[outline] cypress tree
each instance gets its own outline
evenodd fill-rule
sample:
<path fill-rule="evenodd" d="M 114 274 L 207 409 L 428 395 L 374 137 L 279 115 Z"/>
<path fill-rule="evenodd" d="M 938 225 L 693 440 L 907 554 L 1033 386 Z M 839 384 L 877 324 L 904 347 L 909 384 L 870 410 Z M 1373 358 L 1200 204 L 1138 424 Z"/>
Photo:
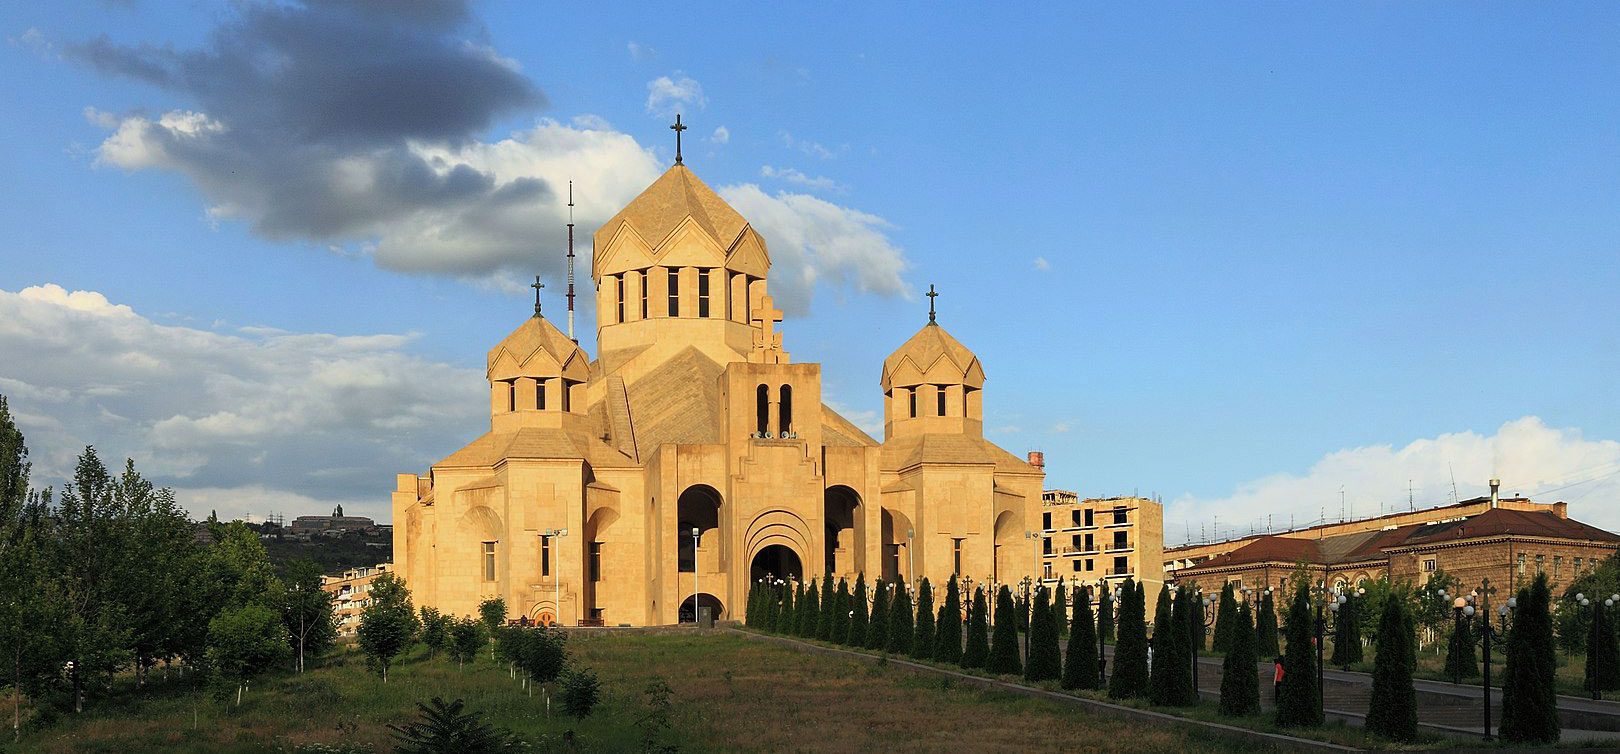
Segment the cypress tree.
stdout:
<path fill-rule="evenodd" d="M 1256 669 L 1258 660 L 1256 652 L 1256 638 L 1247 603 L 1245 600 L 1233 614 L 1232 627 L 1227 635 L 1229 644 L 1223 663 L 1223 673 L 1220 694 L 1220 714 L 1227 716 L 1244 716 L 1260 712 L 1259 685 Z"/>
<path fill-rule="evenodd" d="M 1100 685 L 1095 625 L 1091 609 L 1089 590 L 1077 587 L 1074 592 L 1073 607 L 1061 686 L 1065 689 L 1097 689 Z"/>
<path fill-rule="evenodd" d="M 1053 613 L 1054 623 L 1057 627 L 1060 636 L 1068 634 L 1069 614 L 1067 601 L 1068 593 L 1063 587 L 1061 580 L 1053 589 Z"/>
<path fill-rule="evenodd" d="M 1598 596 L 1606 601 L 1603 607 L 1593 606 L 1593 617 L 1588 628 L 1585 674 L 1585 686 L 1587 690 L 1596 693 L 1620 690 L 1620 648 L 1609 611 L 1606 598 Z"/>
<path fill-rule="evenodd" d="M 1231 639 L 1231 623 L 1235 620 L 1236 610 L 1236 603 L 1233 586 L 1229 581 L 1221 591 L 1216 623 L 1213 635 L 1213 651 L 1223 653 L 1230 651 Z"/>
<path fill-rule="evenodd" d="M 851 620 L 850 609 L 850 595 L 847 580 L 841 577 L 833 599 L 832 622 L 832 629 L 828 640 L 839 645 L 848 644 Z"/>
<path fill-rule="evenodd" d="M 893 598 L 890 603 L 890 617 L 888 625 L 887 652 L 899 655 L 906 655 L 910 653 L 914 637 L 913 611 L 910 591 L 904 582 L 896 584 Z"/>
<path fill-rule="evenodd" d="M 1019 633 L 1027 633 L 1029 626 L 1029 602 L 1026 595 L 1021 591 L 1014 596 L 1015 607 L 1017 618 L 1016 626 Z"/>
<path fill-rule="evenodd" d="M 1187 670 L 1177 676 L 1177 687 L 1180 703 L 1184 705 L 1196 705 L 1199 700 L 1198 690 L 1193 679 L 1194 642 L 1201 648 L 1203 646 L 1206 627 L 1204 619 L 1204 608 L 1200 596 L 1190 587 L 1181 587 L 1178 591 L 1178 599 L 1176 607 L 1176 616 L 1187 628 L 1177 648 L 1178 662 Z"/>
<path fill-rule="evenodd" d="M 801 610 L 799 633 L 801 637 L 814 639 L 817 635 L 817 625 L 821 616 L 820 601 L 816 582 L 813 578 L 807 586 L 805 601 Z"/>
<path fill-rule="evenodd" d="M 759 593 L 759 585 L 757 581 L 752 581 L 750 585 L 747 597 L 747 604 L 744 622 L 744 626 L 749 627 L 754 627 L 758 612 L 758 607 L 760 602 Z"/>
<path fill-rule="evenodd" d="M 989 651 L 987 616 L 987 602 L 983 587 L 977 587 L 969 611 L 966 633 L 966 642 L 960 663 L 963 668 L 983 668 L 987 662 Z"/>
<path fill-rule="evenodd" d="M 1110 588 L 1106 581 L 1101 584 L 1097 614 L 1097 633 L 1099 644 L 1113 643 L 1115 636 L 1115 612 L 1113 598 Z"/>
<path fill-rule="evenodd" d="M 1269 589 L 1264 592 L 1256 617 L 1256 626 L 1255 631 L 1257 655 L 1263 658 L 1268 657 L 1273 657 L 1279 654 L 1277 617 L 1271 591 Z"/>
<path fill-rule="evenodd" d="M 1550 597 L 1545 573 L 1538 575 L 1530 586 L 1519 591 L 1512 629 L 1508 633 L 1506 666 L 1503 679 L 1502 714 L 1499 735 L 1505 743 L 1548 744 L 1557 742 L 1561 734 L 1561 725 L 1557 712 L 1554 679 L 1556 662 L 1553 632 L 1549 609 Z"/>
<path fill-rule="evenodd" d="M 1378 639 L 1374 661 L 1372 694 L 1364 724 L 1367 730 L 1398 741 L 1411 741 L 1417 737 L 1417 702 L 1412 676 L 1415 665 L 1415 627 L 1402 599 L 1386 599 L 1378 628 Z"/>
<path fill-rule="evenodd" d="M 850 610 L 850 625 L 845 643 L 849 646 L 860 648 L 866 646 L 866 642 L 868 623 L 868 598 L 866 585 L 864 579 L 864 572 L 860 572 L 857 578 L 854 591 L 851 597 Z"/>
<path fill-rule="evenodd" d="M 830 641 L 836 614 L 836 607 L 833 603 L 834 592 L 832 579 L 830 573 L 822 578 L 817 621 L 814 632 L 814 638 L 824 641 Z"/>
<path fill-rule="evenodd" d="M 1330 663 L 1347 670 L 1350 665 L 1363 661 L 1363 653 L 1360 637 L 1360 628 L 1359 601 L 1353 597 L 1348 597 L 1335 613 L 1334 645 Z"/>
<path fill-rule="evenodd" d="M 797 617 L 795 601 L 796 591 L 794 584 L 788 583 L 780 586 L 781 598 L 777 611 L 775 632 L 785 635 L 791 635 L 795 632 Z"/>
<path fill-rule="evenodd" d="M 1312 645 L 1313 627 L 1308 589 L 1302 586 L 1296 592 L 1286 623 L 1286 643 L 1283 666 L 1284 674 L 1276 710 L 1276 724 L 1285 727 L 1320 726 L 1323 720 L 1318 694 L 1315 651 Z"/>
<path fill-rule="evenodd" d="M 936 626 L 936 638 L 933 658 L 936 662 L 955 664 L 961 663 L 963 649 L 962 617 L 958 580 L 953 576 L 948 582 L 946 594 Z"/>
<path fill-rule="evenodd" d="M 874 586 L 874 593 L 869 620 L 866 633 L 866 647 L 870 649 L 883 650 L 888 640 L 889 606 L 889 591 L 888 586 L 882 579 L 878 579 Z"/>
<path fill-rule="evenodd" d="M 1048 596 L 1052 592 L 1044 586 L 1037 587 L 1031 618 L 1031 628 L 1027 639 L 1029 643 L 1029 661 L 1025 670 L 1025 679 L 1031 682 L 1061 679 L 1063 671 L 1056 616 Z"/>
<path fill-rule="evenodd" d="M 1150 665 L 1149 698 L 1152 703 L 1160 705 L 1173 705 L 1179 703 L 1179 685 L 1177 676 L 1183 671 L 1182 664 L 1177 655 L 1177 648 L 1185 630 L 1185 616 L 1177 616 L 1168 586 L 1162 586 L 1156 604 L 1152 644 L 1152 661 Z"/>
<path fill-rule="evenodd" d="M 1014 601 L 1011 593 L 1007 586 L 1003 585 L 998 592 L 993 634 L 985 667 L 988 672 L 995 675 L 1008 674 L 1017 675 L 1022 671 L 1017 634 L 1017 626 L 1018 618 Z"/>
<path fill-rule="evenodd" d="M 935 642 L 935 612 L 929 579 L 925 577 L 920 584 L 917 597 L 915 625 L 910 655 L 915 659 L 924 660 L 932 658 L 936 649 Z"/>
<path fill-rule="evenodd" d="M 1455 683 L 1461 683 L 1464 678 L 1476 677 L 1479 673 L 1479 666 L 1474 653 L 1473 633 L 1470 629 L 1468 622 L 1460 620 L 1454 620 L 1445 660 L 1445 674 L 1451 677 Z M 1336 645 L 1335 658 L 1338 654 Z"/>
<path fill-rule="evenodd" d="M 1144 696 L 1148 690 L 1149 674 L 1147 656 L 1147 640 L 1145 620 L 1145 596 L 1142 586 L 1134 583 L 1133 578 L 1127 578 L 1120 590 L 1121 594 L 1118 615 L 1118 635 L 1115 646 L 1114 661 L 1108 688 L 1110 698 L 1120 699 Z"/>

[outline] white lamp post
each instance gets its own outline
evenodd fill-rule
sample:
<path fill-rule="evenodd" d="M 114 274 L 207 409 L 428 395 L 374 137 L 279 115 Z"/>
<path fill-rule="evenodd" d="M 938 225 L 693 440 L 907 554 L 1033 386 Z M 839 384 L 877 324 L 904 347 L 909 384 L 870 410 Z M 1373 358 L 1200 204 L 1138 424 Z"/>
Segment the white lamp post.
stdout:
<path fill-rule="evenodd" d="M 557 572 L 553 574 L 554 588 L 554 624 L 561 625 L 562 617 L 560 601 L 560 570 L 563 560 L 562 556 L 561 543 L 554 540 L 567 536 L 567 529 L 560 528 L 543 531 L 541 535 L 553 538 L 555 546 L 553 556 Z"/>
<path fill-rule="evenodd" d="M 691 530 L 693 541 L 694 583 L 694 625 L 700 625 L 698 620 L 699 600 L 699 567 L 698 548 L 700 533 L 700 529 L 695 526 Z"/>

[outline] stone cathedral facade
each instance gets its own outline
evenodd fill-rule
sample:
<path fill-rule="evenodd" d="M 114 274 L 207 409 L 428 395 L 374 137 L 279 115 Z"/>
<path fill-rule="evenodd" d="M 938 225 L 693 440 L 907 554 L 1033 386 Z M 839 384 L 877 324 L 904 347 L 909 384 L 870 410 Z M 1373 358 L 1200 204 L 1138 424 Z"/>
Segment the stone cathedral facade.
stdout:
<path fill-rule="evenodd" d="M 791 360 L 774 325 L 781 319 L 767 292 L 771 262 L 765 237 L 679 161 L 595 233 L 592 262 L 599 352 L 594 359 L 537 311 L 488 352 L 491 429 L 423 474 L 400 474 L 392 497 L 395 565 L 419 604 L 466 616 L 485 598 L 504 597 L 511 617 L 566 624 L 672 624 L 701 605 L 721 619 L 742 619 L 750 580 L 764 576 L 911 579 L 925 575 L 937 583 L 953 575 L 1011 583 L 1036 572 L 1039 547 L 1026 533 L 1039 530 L 1044 473 L 983 438 L 984 370 L 977 357 L 931 318 L 883 362 L 878 387 L 884 394 L 883 440 L 873 438 L 822 403 L 820 365 Z"/>

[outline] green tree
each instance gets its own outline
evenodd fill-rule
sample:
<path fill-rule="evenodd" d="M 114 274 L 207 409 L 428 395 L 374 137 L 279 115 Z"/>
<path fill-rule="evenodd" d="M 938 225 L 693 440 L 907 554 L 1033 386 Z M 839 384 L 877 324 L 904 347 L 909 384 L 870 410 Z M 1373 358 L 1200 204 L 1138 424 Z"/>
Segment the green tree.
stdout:
<path fill-rule="evenodd" d="M 958 579 L 953 576 L 947 583 L 946 594 L 936 626 L 933 660 L 943 663 L 957 664 L 961 662 L 963 647 L 962 614 Z"/>
<path fill-rule="evenodd" d="M 915 623 L 910 653 L 914 659 L 931 659 L 935 650 L 935 613 L 930 582 L 925 576 L 921 581 L 917 594 L 917 600 L 915 612 Z"/>
<path fill-rule="evenodd" d="M 56 642 L 61 649 L 75 712 L 82 712 L 87 689 L 109 686 L 114 672 L 131 659 L 131 634 L 121 592 L 130 587 L 121 577 L 126 530 L 113 493 L 114 481 L 92 447 L 87 447 L 76 463 L 73 479 L 65 488 L 54 514 L 49 562 L 62 618 L 56 625 Z"/>
<path fill-rule="evenodd" d="M 1115 646 L 1114 659 L 1107 692 L 1111 698 L 1120 699 L 1145 696 L 1148 690 L 1149 678 L 1144 588 L 1128 577 L 1119 590 L 1120 596 L 1118 615 L 1118 635 Z"/>
<path fill-rule="evenodd" d="M 1095 622 L 1092 611 L 1090 593 L 1087 588 L 1077 587 L 1074 593 L 1072 618 L 1069 632 L 1062 685 L 1066 689 L 1098 689 L 1101 685 L 1101 678 Z"/>
<path fill-rule="evenodd" d="M 1555 671 L 1556 661 L 1550 609 L 1550 597 L 1546 574 L 1537 574 L 1531 585 L 1518 593 L 1513 623 L 1507 637 L 1507 660 L 1503 679 L 1502 718 L 1499 733 L 1503 742 L 1519 744 L 1548 744 L 1557 742 L 1562 732 L 1556 705 Z"/>
<path fill-rule="evenodd" d="M 1022 671 L 1017 630 L 1019 618 L 1011 592 L 1004 584 L 998 592 L 994 617 L 994 628 L 985 668 L 990 673 L 996 675 L 1019 675 Z"/>
<path fill-rule="evenodd" d="M 1286 645 L 1283 657 L 1284 677 L 1279 691 L 1276 712 L 1276 724 L 1285 727 L 1310 727 L 1322 725 L 1323 720 L 1318 691 L 1309 588 L 1294 589 L 1294 596 L 1286 622 Z"/>
<path fill-rule="evenodd" d="M 1067 634 L 1069 621 L 1068 595 L 1060 582 L 1053 590 L 1052 606 L 1054 623 L 1058 628 L 1060 636 Z"/>
<path fill-rule="evenodd" d="M 361 620 L 357 633 L 360 648 L 370 661 L 379 666 L 383 682 L 387 683 L 387 671 L 393 660 L 411 646 L 419 628 L 419 621 L 412 606 L 409 589 L 392 573 L 384 573 L 371 582 L 369 593 L 372 602 L 361 611 Z"/>
<path fill-rule="evenodd" d="M 800 636 L 812 639 L 818 638 L 818 629 L 823 613 L 820 596 L 816 580 L 812 579 L 807 588 L 806 593 L 807 601 L 802 612 L 802 622 L 800 628 Z M 821 583 L 826 583 L 824 578 Z"/>
<path fill-rule="evenodd" d="M 212 668 L 224 679 L 230 682 L 236 690 L 236 705 L 240 705 L 243 692 L 249 681 L 289 655 L 285 630 L 278 615 L 267 607 L 255 603 L 240 607 L 228 607 L 210 621 L 208 657 Z"/>
<path fill-rule="evenodd" d="M 866 648 L 881 650 L 887 646 L 890 613 L 889 604 L 889 586 L 880 578 L 875 583 L 869 623 L 866 632 Z"/>
<path fill-rule="evenodd" d="M 517 667 L 525 673 L 531 686 L 536 683 L 544 687 L 556 681 L 567 668 L 566 634 L 559 628 L 527 628 L 519 631 L 522 637 L 517 653 Z"/>
<path fill-rule="evenodd" d="M 797 609 L 794 603 L 795 589 L 793 583 L 782 583 L 777 588 L 780 595 L 775 614 L 776 619 L 773 631 L 777 633 L 787 635 L 793 634 L 797 618 Z"/>
<path fill-rule="evenodd" d="M 1555 600 L 1554 618 L 1555 628 L 1562 648 L 1568 653 L 1585 652 L 1588 644 L 1593 613 L 1589 606 L 1581 607 L 1577 596 L 1604 597 L 1620 593 L 1620 553 L 1616 553 L 1587 569 L 1581 568 L 1563 591 L 1562 598 Z M 1605 621 L 1612 624 L 1615 620 Z"/>
<path fill-rule="evenodd" d="M 1114 641 L 1115 635 L 1115 607 L 1114 596 L 1105 580 L 1100 587 L 1097 615 L 1097 632 L 1099 643 L 1107 644 Z"/>
<path fill-rule="evenodd" d="M 446 644 L 452 656 L 456 660 L 459 670 L 463 668 L 465 663 L 474 661 L 478 650 L 486 644 L 487 628 L 482 621 L 469 618 L 455 620 L 449 616 L 440 616 L 439 620 L 445 625 Z M 518 658 L 514 656 L 511 660 L 515 662 Z"/>
<path fill-rule="evenodd" d="M 297 672 L 303 673 L 307 656 L 319 656 L 335 642 L 337 634 L 333 595 L 321 588 L 321 574 L 318 566 L 311 560 L 297 559 L 288 563 L 279 602 L 281 618 L 295 651 Z"/>
<path fill-rule="evenodd" d="M 1058 628 L 1055 622 L 1056 618 L 1049 599 L 1050 591 L 1043 584 L 1036 587 L 1029 635 L 1027 639 L 1029 643 L 1029 658 L 1025 671 L 1026 681 L 1035 682 L 1060 679 L 1063 671 Z"/>
<path fill-rule="evenodd" d="M 399 754 L 441 754 L 445 752 L 456 752 L 460 754 L 491 754 L 511 750 L 511 736 L 485 722 L 479 714 L 465 711 L 464 701 L 460 698 L 448 703 L 435 695 L 428 704 L 417 703 L 418 720 L 403 726 L 389 725 L 398 743 L 395 751 Z"/>
<path fill-rule="evenodd" d="M 590 715 L 601 698 L 601 687 L 595 672 L 589 669 L 567 670 L 562 676 L 559 697 L 565 712 L 576 719 L 582 719 Z"/>
<path fill-rule="evenodd" d="M 1278 637 L 1277 612 L 1273 600 L 1271 589 L 1267 588 L 1263 593 L 1256 616 L 1255 639 L 1257 655 L 1263 658 L 1277 656 L 1280 651 Z"/>
<path fill-rule="evenodd" d="M 887 631 L 887 640 L 886 651 L 893 654 L 902 655 L 909 654 L 914 636 L 913 611 L 910 591 L 904 581 L 895 585 L 894 594 L 889 604 L 890 610 Z"/>
<path fill-rule="evenodd" d="M 821 581 L 821 588 L 817 604 L 816 624 L 814 630 L 814 638 L 824 641 L 830 641 L 832 632 L 836 606 L 834 604 L 834 594 L 832 580 L 830 574 L 823 577 Z"/>
<path fill-rule="evenodd" d="M 489 642 L 491 658 L 494 659 L 494 636 L 498 628 L 506 623 L 507 615 L 507 606 L 503 597 L 495 597 L 482 600 L 478 605 L 479 619 L 485 628 L 489 638 Z M 556 605 L 556 619 L 559 626 L 561 622 L 561 606 Z"/>
<path fill-rule="evenodd" d="M 1223 672 L 1220 693 L 1220 714 L 1227 716 L 1244 716 L 1260 713 L 1259 682 L 1255 669 L 1258 662 L 1256 651 L 1256 638 L 1246 599 L 1237 607 L 1232 617 L 1232 626 L 1227 635 L 1228 649 L 1223 661 Z"/>
<path fill-rule="evenodd" d="M 846 644 L 853 647 L 861 647 L 866 646 L 868 626 L 868 611 L 869 607 L 866 584 L 863 572 L 858 575 L 851 601 L 851 608 L 850 627 Z"/>
<path fill-rule="evenodd" d="M 1213 652 L 1225 653 L 1230 651 L 1231 622 L 1235 620 L 1236 610 L 1236 601 L 1234 597 L 1234 587 L 1232 583 L 1227 582 L 1220 593 L 1216 623 L 1213 635 Z"/>
<path fill-rule="evenodd" d="M 1413 741 L 1417 736 L 1417 701 L 1412 679 L 1416 663 L 1416 628 L 1404 600 L 1385 600 L 1379 627 L 1374 664 L 1372 694 L 1365 722 L 1368 731 L 1399 741 Z"/>
<path fill-rule="evenodd" d="M 984 667 L 988 659 L 989 649 L 987 618 L 987 600 L 983 587 L 976 587 L 969 610 L 966 629 L 966 640 L 960 663 L 961 667 L 971 669 Z"/>
<path fill-rule="evenodd" d="M 1609 691 L 1620 690 L 1620 651 L 1611 611 L 1614 606 L 1611 598 L 1600 595 L 1594 598 L 1588 598 L 1593 616 L 1589 621 L 1585 669 L 1585 688 L 1596 694 Z"/>
<path fill-rule="evenodd" d="M 1455 683 L 1461 683 L 1464 679 L 1479 676 L 1479 666 L 1474 650 L 1474 638 L 1468 622 L 1460 620 L 1454 620 L 1445 660 L 1445 674 L 1451 677 Z"/>
<path fill-rule="evenodd" d="M 851 624 L 851 597 L 847 580 L 840 577 L 833 599 L 832 620 L 832 628 L 828 639 L 835 644 L 845 645 L 849 644 L 849 635 Z"/>
<path fill-rule="evenodd" d="M 419 606 L 418 615 L 421 628 L 420 638 L 423 644 L 427 647 L 430 657 L 436 656 L 437 652 L 448 650 L 451 643 L 450 632 L 454 621 L 452 616 L 445 615 L 435 608 L 427 606 Z"/>
<path fill-rule="evenodd" d="M 1153 651 L 1150 665 L 1149 698 L 1156 705 L 1176 705 L 1178 689 L 1176 678 L 1182 671 L 1182 665 L 1176 655 L 1177 638 L 1185 630 L 1183 622 L 1176 620 L 1170 587 L 1166 585 L 1161 587 L 1156 604 L 1151 647 Z"/>
<path fill-rule="evenodd" d="M 1360 635 L 1360 613 L 1363 600 L 1351 594 L 1347 594 L 1345 600 L 1334 613 L 1335 624 L 1332 656 L 1329 661 L 1333 664 L 1347 670 L 1353 664 L 1361 662 L 1363 658 L 1363 651 Z"/>

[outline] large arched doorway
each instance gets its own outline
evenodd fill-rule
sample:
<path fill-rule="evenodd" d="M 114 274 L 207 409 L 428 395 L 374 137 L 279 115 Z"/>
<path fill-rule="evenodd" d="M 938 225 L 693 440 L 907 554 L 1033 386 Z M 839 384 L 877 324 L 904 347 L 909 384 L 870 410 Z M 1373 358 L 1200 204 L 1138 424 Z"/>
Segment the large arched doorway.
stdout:
<path fill-rule="evenodd" d="M 1001 512 L 995 520 L 993 534 L 994 557 L 992 578 L 997 581 L 1006 582 L 1015 580 L 1026 573 L 1027 569 L 1019 566 L 1018 553 L 1029 551 L 1019 548 L 1028 546 L 1023 537 L 1023 528 L 1016 513 L 1010 510 Z"/>
<path fill-rule="evenodd" d="M 712 594 L 706 592 L 698 595 L 688 595 L 680 605 L 678 619 L 684 623 L 695 622 L 697 617 L 695 607 L 699 605 L 708 609 L 715 620 L 725 619 L 723 603 Z"/>
<path fill-rule="evenodd" d="M 753 558 L 750 569 L 750 582 L 768 578 L 791 580 L 804 580 L 804 571 L 800 557 L 789 547 L 779 544 L 772 544 L 761 549 Z"/>
<path fill-rule="evenodd" d="M 857 574 L 864 571 L 865 529 L 861 514 L 861 498 L 852 488 L 841 485 L 826 488 L 824 498 L 825 502 L 824 519 L 825 523 L 824 560 L 826 572 L 853 580 Z"/>
<path fill-rule="evenodd" d="M 902 512 L 884 507 L 881 512 L 882 575 L 885 580 L 891 583 L 897 583 L 910 580 L 910 569 L 911 565 L 909 548 L 915 535 L 909 518 Z"/>
<path fill-rule="evenodd" d="M 720 525 L 722 498 L 715 488 L 700 484 L 689 487 L 679 496 L 677 504 L 677 529 L 675 533 L 679 573 L 691 573 L 697 571 L 700 564 L 703 572 L 715 573 L 724 570 L 724 560 L 721 549 Z M 697 529 L 699 533 L 696 544 L 693 537 L 693 529 Z"/>

